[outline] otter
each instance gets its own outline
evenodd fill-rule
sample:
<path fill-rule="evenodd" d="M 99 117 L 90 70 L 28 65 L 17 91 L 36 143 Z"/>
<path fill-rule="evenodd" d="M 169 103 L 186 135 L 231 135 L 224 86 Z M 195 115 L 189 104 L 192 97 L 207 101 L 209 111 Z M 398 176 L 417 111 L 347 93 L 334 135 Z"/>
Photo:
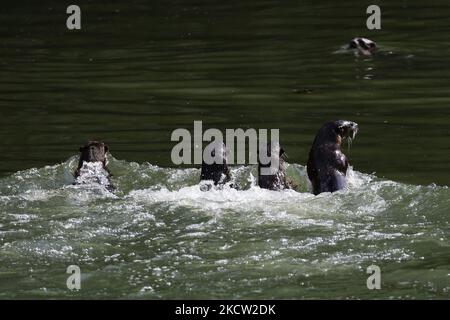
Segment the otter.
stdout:
<path fill-rule="evenodd" d="M 227 150 L 225 144 L 222 142 L 214 142 L 208 146 L 213 150 L 210 153 L 211 157 L 214 158 L 214 162 L 210 164 L 203 159 L 202 162 L 201 172 L 200 179 L 202 181 L 206 180 L 213 181 L 214 186 L 222 186 L 227 183 L 230 182 L 231 178 L 230 171 L 227 162 Z M 210 186 L 206 189 L 210 190 L 212 186 Z"/>
<path fill-rule="evenodd" d="M 279 165 L 278 170 L 275 174 L 262 174 L 261 169 L 265 168 L 269 169 L 271 166 L 270 162 L 266 164 L 262 164 L 258 156 L 258 184 L 260 188 L 262 188 L 277 191 L 287 189 L 294 189 L 295 187 L 290 180 L 286 179 L 285 172 L 284 161 L 286 160 L 287 156 L 283 148 L 278 144 L 267 142 L 267 150 L 260 150 L 260 152 L 265 152 L 267 156 L 271 158 L 271 155 L 274 154 L 277 156 Z"/>
<path fill-rule="evenodd" d="M 107 178 L 107 187 L 110 189 L 114 189 L 114 187 L 110 182 L 110 178 L 112 175 L 107 165 L 106 153 L 108 152 L 109 148 L 105 143 L 97 141 L 88 141 L 84 146 L 79 147 L 80 156 L 77 169 L 74 173 L 75 180 L 75 184 L 82 183 L 83 179 L 79 179 L 83 174 L 83 170 L 86 163 L 96 163 L 100 164 L 102 169 L 107 173 L 106 180 Z M 101 179 L 96 179 L 99 181 Z"/>
<path fill-rule="evenodd" d="M 347 183 L 346 178 L 347 169 L 349 164 L 347 159 L 341 150 L 341 144 L 343 139 L 348 139 L 350 143 L 355 137 L 358 132 L 358 124 L 352 121 L 338 120 L 337 121 L 329 122 L 323 125 L 318 132 L 311 148 L 307 165 L 307 171 L 309 179 L 312 183 L 313 191 L 315 195 L 325 192 L 332 192 L 340 190 L 346 187 Z"/>
<path fill-rule="evenodd" d="M 358 54 L 360 54 L 366 56 L 370 56 L 372 55 L 376 52 L 377 46 L 375 42 L 369 39 L 361 37 L 358 37 L 351 40 L 348 45 L 348 49 L 353 49 Z"/>

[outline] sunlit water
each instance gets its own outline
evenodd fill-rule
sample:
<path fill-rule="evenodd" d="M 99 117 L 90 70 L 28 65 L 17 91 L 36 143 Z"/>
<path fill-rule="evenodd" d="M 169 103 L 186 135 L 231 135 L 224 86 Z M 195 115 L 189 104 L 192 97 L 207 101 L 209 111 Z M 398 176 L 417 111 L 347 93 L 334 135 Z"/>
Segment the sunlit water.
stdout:
<path fill-rule="evenodd" d="M 243 0 L 236 3 L 216 0 L 131 1 L 76 0 L 82 11 L 82 31 L 69 31 L 66 27 L 66 3 L 58 0 L 24 1 L 3 1 L 0 12 L 0 240 L 0 298 L 445 298 L 449 298 L 450 278 L 450 160 L 450 45 L 449 30 L 450 2 L 443 0 L 381 2 L 382 30 L 366 30 L 366 4 L 356 1 Z M 200 192 L 198 168 L 175 168 L 170 158 L 172 130 L 180 128 L 193 129 L 193 120 L 203 120 L 204 129 L 280 129 L 281 144 L 289 156 L 288 174 L 299 187 L 299 191 L 273 192 L 256 188 L 255 167 L 233 168 L 234 182 L 241 190 L 229 189 Z M 358 123 L 360 130 L 351 150 L 344 150 L 352 166 L 349 191 L 311 196 L 304 168 L 315 132 L 325 121 L 344 118 Z M 109 157 L 115 191 L 110 193 L 101 168 L 87 167 L 79 185 L 72 185 L 78 147 L 88 139 L 105 140 L 115 158 Z M 376 41 L 382 52 L 372 57 L 356 56 L 342 49 L 354 36 L 364 36 Z M 77 293 L 68 291 L 66 268 L 71 264 L 81 266 L 83 288 Z M 382 273 L 382 290 L 372 291 L 366 287 L 368 265 L 379 265 Z"/>
<path fill-rule="evenodd" d="M 238 190 L 227 187 L 206 192 L 199 190 L 199 169 L 172 169 L 111 159 L 110 168 L 116 175 L 111 179 L 117 188 L 113 194 L 96 181 L 89 180 L 77 185 L 72 184 L 77 161 L 76 156 L 59 165 L 21 171 L 0 181 L 0 298 L 40 298 L 71 297 L 94 298 L 389 298 L 447 298 L 450 287 L 449 228 L 450 191 L 447 187 L 406 185 L 351 170 L 349 174 L 349 189 L 332 194 L 311 195 L 304 165 L 288 165 L 287 173 L 299 186 L 299 192 L 291 190 L 279 192 L 260 189 L 255 183 L 256 167 L 235 167 L 232 172 Z M 66 288 L 66 267 L 72 264 L 79 265 L 82 273 L 81 290 L 73 293 Z M 366 268 L 374 263 L 382 270 L 382 290 L 369 291 L 366 286 Z M 91 174 L 98 174 L 93 166 Z"/>

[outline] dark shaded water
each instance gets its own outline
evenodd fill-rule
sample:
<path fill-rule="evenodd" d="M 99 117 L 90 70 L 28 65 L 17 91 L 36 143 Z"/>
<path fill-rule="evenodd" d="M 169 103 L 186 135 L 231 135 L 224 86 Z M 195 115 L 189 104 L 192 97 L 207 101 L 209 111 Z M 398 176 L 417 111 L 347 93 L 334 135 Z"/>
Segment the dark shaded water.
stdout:
<path fill-rule="evenodd" d="M 445 1 L 375 1 L 382 7 L 382 31 L 368 31 L 365 27 L 365 5 L 353 0 L 343 3 L 319 1 L 243 1 L 233 4 L 220 1 L 131 1 L 76 1 L 82 10 L 82 30 L 75 32 L 65 29 L 65 5 L 58 1 L 20 1 L 2 4 L 0 15 L 0 172 L 1 207 L 0 232 L 0 286 L 3 297 L 66 296 L 64 267 L 69 263 L 84 263 L 89 274 L 84 283 L 89 289 L 79 293 L 84 297 L 139 297 L 139 290 L 149 285 L 149 297 L 283 297 L 448 297 L 449 241 L 449 193 L 445 187 L 450 181 L 450 108 L 450 53 L 449 26 L 450 4 Z M 242 195 L 228 191 L 210 196 L 196 193 L 197 171 L 186 169 L 177 173 L 170 161 L 170 133 L 177 128 L 192 129 L 194 120 L 202 120 L 205 127 L 230 128 L 278 128 L 289 159 L 302 172 L 314 134 L 323 122 L 337 118 L 353 120 L 360 124 L 360 132 L 348 155 L 362 183 L 344 194 L 315 199 L 306 193 L 275 195 L 258 190 Z M 85 140 L 94 138 L 106 140 L 115 159 L 116 176 L 123 180 L 118 195 L 70 189 L 70 159 Z M 384 54 L 369 59 L 337 52 L 352 36 L 364 35 L 378 42 Z M 387 273 L 387 291 L 374 294 L 365 288 L 366 266 L 378 262 Z M 118 277 L 118 285 L 108 284 L 109 277 Z M 255 204 L 268 197 L 274 203 Z M 305 176 L 297 173 L 297 179 L 306 184 Z M 131 161 L 159 166 L 137 165 Z M 42 167 L 65 162 L 57 167 Z"/>
<path fill-rule="evenodd" d="M 321 1 L 243 1 L 238 4 L 229 4 L 218 1 L 200 1 L 193 4 L 177 1 L 170 5 L 161 2 L 135 1 L 131 4 L 106 1 L 79 1 L 83 16 L 81 32 L 70 32 L 65 27 L 65 6 L 57 3 L 20 2 L 4 5 L 1 12 L 0 101 L 1 171 L 3 175 L 22 169 L 60 162 L 76 152 L 79 144 L 90 138 L 100 138 L 108 142 L 114 155 L 118 158 L 170 166 L 170 132 L 176 128 L 192 128 L 194 120 L 203 120 L 205 127 L 234 128 L 280 128 L 282 140 L 293 162 L 304 163 L 315 132 L 323 122 L 337 118 L 352 119 L 360 124 L 361 133 L 350 156 L 357 170 L 411 183 L 448 185 L 450 180 L 449 147 L 449 60 L 448 20 L 450 5 L 444 1 L 382 3 L 382 31 L 365 30 L 365 6 L 354 0 L 341 4 Z M 355 35 L 365 35 L 377 41 L 383 49 L 397 54 L 367 59 L 333 53 Z"/>

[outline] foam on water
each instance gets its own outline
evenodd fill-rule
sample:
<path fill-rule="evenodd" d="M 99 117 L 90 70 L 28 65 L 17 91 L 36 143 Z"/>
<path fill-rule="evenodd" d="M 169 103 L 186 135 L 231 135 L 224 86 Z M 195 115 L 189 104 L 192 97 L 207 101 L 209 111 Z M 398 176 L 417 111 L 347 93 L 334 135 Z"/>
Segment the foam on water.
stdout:
<path fill-rule="evenodd" d="M 97 177 L 106 177 L 101 166 L 87 165 L 84 169 L 88 179 L 77 185 L 72 184 L 77 160 L 75 156 L 63 164 L 18 172 L 0 180 L 0 277 L 8 279 L 14 276 L 19 282 L 1 281 L 0 297 L 65 296 L 65 266 L 78 263 L 86 271 L 85 280 L 93 290 L 78 293 L 80 297 L 102 297 L 207 298 L 214 297 L 237 298 L 359 297 L 370 295 L 365 290 L 365 267 L 373 263 L 391 272 L 385 278 L 398 296 L 406 296 L 414 290 L 424 297 L 438 296 L 450 288 L 449 277 L 432 280 L 423 276 L 424 268 L 431 264 L 436 268 L 448 267 L 449 227 L 450 194 L 448 188 L 436 186 L 412 186 L 382 179 L 350 169 L 348 173 L 349 186 L 347 190 L 312 196 L 304 165 L 293 164 L 287 165 L 287 174 L 299 187 L 299 191 L 287 190 L 279 192 L 261 189 L 256 184 L 256 168 L 250 165 L 232 168 L 233 183 L 239 190 L 228 187 L 203 192 L 198 182 L 200 170 L 165 168 L 110 159 L 109 167 L 114 174 L 112 182 L 118 189 L 112 193 Z M 397 285 L 395 274 L 408 269 L 415 277 L 415 288 Z M 116 279 L 113 285 L 107 283 L 112 275 Z M 347 286 L 353 287 L 354 291 L 348 293 Z M 429 291 L 430 280 L 434 291 Z"/>

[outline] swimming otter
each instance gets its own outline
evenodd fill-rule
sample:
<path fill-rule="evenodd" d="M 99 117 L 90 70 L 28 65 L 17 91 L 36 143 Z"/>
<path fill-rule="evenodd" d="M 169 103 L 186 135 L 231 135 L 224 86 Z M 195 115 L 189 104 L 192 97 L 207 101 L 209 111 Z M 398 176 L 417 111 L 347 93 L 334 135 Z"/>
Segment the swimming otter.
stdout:
<path fill-rule="evenodd" d="M 205 162 L 205 159 L 202 160 L 201 174 L 200 179 L 201 181 L 206 180 L 212 180 L 215 186 L 219 186 L 223 185 L 231 180 L 231 175 L 227 163 L 227 150 L 225 144 L 222 142 L 214 142 L 207 147 L 212 149 L 211 150 L 210 154 L 213 159 L 214 157 L 214 163 L 209 164 Z M 208 190 L 211 188 L 209 186 Z"/>
<path fill-rule="evenodd" d="M 110 171 L 106 165 L 107 160 L 106 155 L 109 149 L 107 145 L 102 142 L 96 141 L 88 141 L 86 145 L 82 146 L 79 150 L 81 154 L 80 155 L 78 166 L 74 174 L 75 179 L 75 184 L 81 183 L 85 183 L 84 179 L 79 179 L 83 174 L 83 170 L 85 170 L 86 163 L 93 164 L 97 163 L 101 165 L 101 169 L 107 173 L 106 178 L 107 179 L 106 183 L 103 183 L 100 178 L 96 179 L 100 184 L 106 184 L 108 189 L 114 189 L 114 186 L 110 182 L 110 178 L 112 175 Z"/>
<path fill-rule="evenodd" d="M 271 163 L 263 164 L 260 162 L 260 158 L 258 156 L 258 184 L 260 188 L 268 189 L 277 191 L 285 189 L 293 189 L 294 187 L 291 181 L 286 178 L 285 174 L 284 161 L 287 156 L 283 148 L 278 144 L 273 144 L 269 142 L 266 150 L 259 150 L 266 153 L 267 157 L 271 157 L 272 153 L 276 154 L 278 158 L 279 167 L 276 174 L 265 175 L 261 174 L 261 168 L 267 168 L 267 169 L 271 167 Z"/>
<path fill-rule="evenodd" d="M 358 124 L 354 122 L 343 120 L 325 123 L 318 132 L 311 148 L 307 165 L 307 173 L 313 187 L 313 193 L 316 195 L 322 192 L 333 192 L 342 189 L 347 185 L 346 178 L 346 174 L 348 166 L 348 161 L 346 157 L 341 151 L 340 147 L 343 139 L 354 139 L 358 131 Z"/>
<path fill-rule="evenodd" d="M 348 46 L 349 49 L 354 49 L 359 54 L 366 56 L 370 56 L 374 54 L 377 48 L 377 46 L 375 42 L 369 39 L 360 37 L 358 37 L 351 40 Z"/>

